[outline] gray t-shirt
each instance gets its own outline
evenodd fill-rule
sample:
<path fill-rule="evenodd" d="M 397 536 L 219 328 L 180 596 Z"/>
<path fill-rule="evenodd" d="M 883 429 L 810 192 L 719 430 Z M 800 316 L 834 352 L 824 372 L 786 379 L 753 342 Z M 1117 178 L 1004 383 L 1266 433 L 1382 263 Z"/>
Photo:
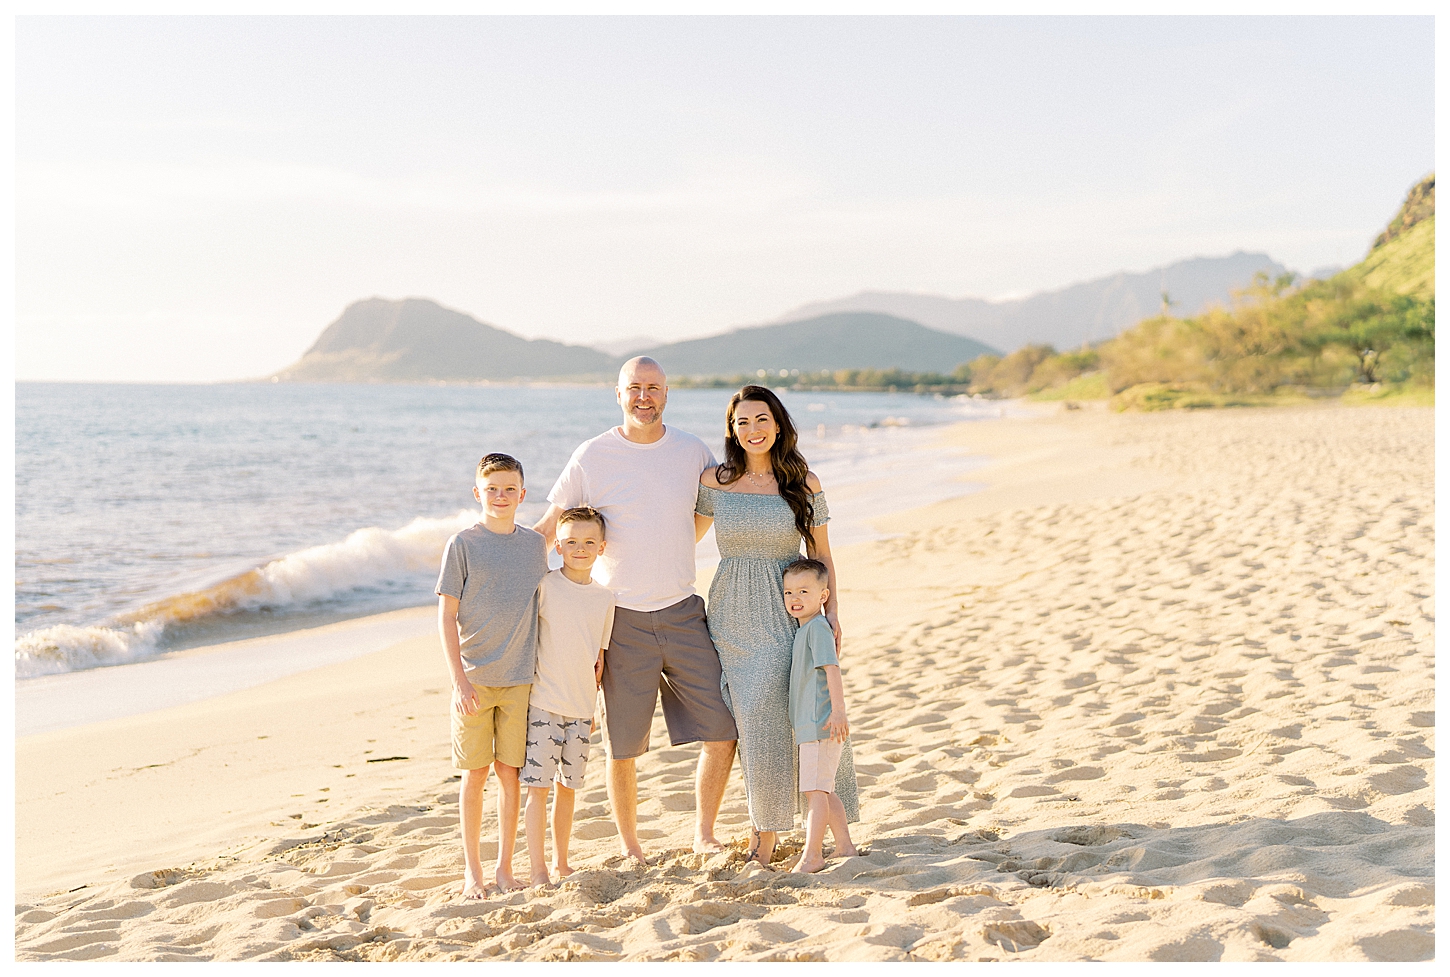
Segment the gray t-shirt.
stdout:
<path fill-rule="evenodd" d="M 797 744 L 829 739 L 827 725 L 832 709 L 829 690 L 823 666 L 838 665 L 833 630 L 823 614 L 819 614 L 796 631 L 793 645 L 790 681 L 789 714 Z"/>
<path fill-rule="evenodd" d="M 535 670 L 538 617 L 538 585 L 548 570 L 543 536 L 519 525 L 510 534 L 497 534 L 478 524 L 448 539 L 435 592 L 459 599 L 458 622 L 462 660 L 469 682 L 480 686 L 501 687 L 531 684 Z"/>

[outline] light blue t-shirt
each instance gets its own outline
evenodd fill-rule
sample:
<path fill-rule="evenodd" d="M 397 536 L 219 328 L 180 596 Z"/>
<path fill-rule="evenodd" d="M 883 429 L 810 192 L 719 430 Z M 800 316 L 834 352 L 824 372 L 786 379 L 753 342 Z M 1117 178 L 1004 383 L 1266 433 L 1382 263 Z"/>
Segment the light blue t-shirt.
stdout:
<path fill-rule="evenodd" d="M 838 665 L 833 631 L 823 614 L 819 614 L 798 630 L 794 639 L 790 683 L 789 714 L 796 742 L 802 743 L 830 739 L 826 724 L 831 714 L 831 700 L 823 666 Z"/>

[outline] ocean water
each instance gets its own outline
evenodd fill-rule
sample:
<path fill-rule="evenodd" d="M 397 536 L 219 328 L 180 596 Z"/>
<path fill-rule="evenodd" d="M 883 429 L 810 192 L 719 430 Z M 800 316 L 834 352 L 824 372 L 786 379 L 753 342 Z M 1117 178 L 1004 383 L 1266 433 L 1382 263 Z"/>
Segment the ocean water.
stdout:
<path fill-rule="evenodd" d="M 16 677 L 21 679 L 141 660 L 178 649 L 295 629 L 430 602 L 443 543 L 479 517 L 471 492 L 473 467 L 484 452 L 507 451 L 524 462 L 528 493 L 519 520 L 531 524 L 546 507 L 546 494 L 576 445 L 620 420 L 612 389 L 601 387 L 518 386 L 221 384 L 188 386 L 21 383 L 16 386 Z M 784 393 L 782 397 L 801 431 L 801 448 L 827 488 L 856 501 L 833 506 L 832 541 L 847 543 L 871 537 L 869 518 L 966 491 L 958 480 L 974 463 L 964 455 L 921 450 L 938 424 L 999 415 L 998 404 L 904 394 Z M 701 436 L 719 454 L 729 390 L 675 390 L 671 393 L 665 421 Z"/>

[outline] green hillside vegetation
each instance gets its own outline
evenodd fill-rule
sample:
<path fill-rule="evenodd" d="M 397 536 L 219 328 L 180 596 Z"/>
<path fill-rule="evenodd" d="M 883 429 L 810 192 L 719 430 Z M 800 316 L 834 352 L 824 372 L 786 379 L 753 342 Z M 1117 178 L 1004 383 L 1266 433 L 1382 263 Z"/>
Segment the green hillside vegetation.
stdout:
<path fill-rule="evenodd" d="M 762 369 L 752 373 L 740 373 L 728 376 L 684 377 L 669 380 L 672 387 L 717 388 L 737 388 L 746 384 L 759 384 L 778 389 L 825 391 L 876 391 L 956 394 L 969 392 L 969 385 L 962 375 L 888 368 L 884 369 L 849 369 L 808 371 L 792 370 L 768 371 Z"/>
<path fill-rule="evenodd" d="M 1275 403 L 1334 395 L 1349 401 L 1384 400 L 1432 402 L 1434 377 L 1434 174 L 1412 189 L 1405 203 L 1363 262 L 1327 280 L 1296 284 L 1292 276 L 1260 276 L 1226 308 L 1215 308 L 1194 317 L 1178 318 L 1163 314 L 1144 320 L 1118 337 L 1079 352 L 1059 353 L 1049 346 L 1026 346 L 1005 357 L 982 356 L 955 371 L 973 393 L 1053 399 L 1111 397 L 1115 408 L 1149 409 Z"/>
<path fill-rule="evenodd" d="M 1401 235 L 1373 250 L 1363 262 L 1342 274 L 1355 277 L 1367 287 L 1387 290 L 1432 301 L 1435 293 L 1434 280 L 1434 257 L 1435 217 L 1431 214 Z"/>

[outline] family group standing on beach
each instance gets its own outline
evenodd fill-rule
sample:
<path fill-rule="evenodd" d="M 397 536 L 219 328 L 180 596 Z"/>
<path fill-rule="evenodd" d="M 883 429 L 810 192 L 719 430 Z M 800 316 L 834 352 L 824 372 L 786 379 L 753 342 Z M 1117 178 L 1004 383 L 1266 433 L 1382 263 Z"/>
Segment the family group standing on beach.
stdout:
<path fill-rule="evenodd" d="M 616 390 L 623 423 L 579 446 L 549 493 L 550 508 L 532 529 L 515 525 L 515 513 L 526 494 L 522 464 L 508 454 L 487 454 L 477 467 L 474 492 L 484 511 L 479 523 L 448 540 L 438 583 L 440 633 L 453 684 L 451 737 L 454 766 L 461 771 L 460 816 L 465 868 L 462 896 L 481 899 L 487 888 L 479 853 L 484 791 L 490 765 L 497 778 L 499 836 L 494 884 L 503 891 L 524 887 L 511 874 L 522 788 L 526 788 L 525 829 L 532 885 L 570 874 L 568 848 L 575 792 L 583 783 L 598 688 L 602 690 L 608 793 L 623 856 L 644 862 L 637 827 L 636 759 L 647 752 L 656 702 L 660 701 L 672 745 L 700 742 L 693 848 L 701 852 L 722 851 L 714 824 L 736 755 L 740 757 L 751 827 L 747 858 L 769 867 L 779 833 L 793 828 L 798 810 L 805 811 L 806 845 L 793 870 L 810 873 L 824 868 L 823 839 L 829 827 L 838 856 L 856 854 L 847 825 L 860 817 L 838 658 L 837 584 L 827 536 L 828 507 L 819 481 L 801 456 L 791 418 L 770 389 L 746 385 L 729 401 L 723 462 L 698 438 L 662 422 L 669 388 L 659 363 L 639 356 L 623 365 Z M 695 592 L 695 545 L 714 524 L 721 557 L 706 604 Z M 547 865 L 544 841 L 552 788 L 554 860 Z M 552 544 L 564 565 L 547 570 L 546 548 Z"/>

